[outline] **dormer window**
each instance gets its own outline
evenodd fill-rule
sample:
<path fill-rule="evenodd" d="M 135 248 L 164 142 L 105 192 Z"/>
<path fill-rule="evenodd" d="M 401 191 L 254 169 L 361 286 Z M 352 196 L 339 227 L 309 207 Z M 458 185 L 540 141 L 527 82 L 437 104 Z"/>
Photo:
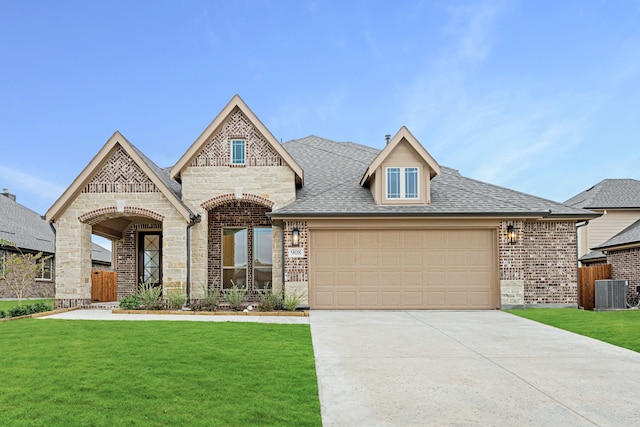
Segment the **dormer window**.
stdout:
<path fill-rule="evenodd" d="M 245 165 L 246 159 L 246 141 L 242 139 L 235 139 L 231 141 L 231 165 Z"/>
<path fill-rule="evenodd" d="M 399 200 L 408 199 L 419 199 L 419 172 L 417 167 L 386 167 L 386 190 L 386 198 L 391 200 L 395 199 Z"/>

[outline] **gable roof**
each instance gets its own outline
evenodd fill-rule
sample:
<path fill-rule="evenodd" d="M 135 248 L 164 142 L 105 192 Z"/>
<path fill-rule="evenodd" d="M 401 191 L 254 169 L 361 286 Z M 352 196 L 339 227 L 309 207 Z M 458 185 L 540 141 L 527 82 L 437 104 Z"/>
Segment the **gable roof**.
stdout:
<path fill-rule="evenodd" d="M 92 243 L 92 261 L 94 264 L 111 265 L 111 251 L 93 242 Z"/>
<path fill-rule="evenodd" d="M 431 203 L 427 205 L 377 205 L 369 189 L 360 185 L 361 179 L 381 152 L 377 149 L 349 142 L 337 142 L 314 136 L 286 142 L 282 145 L 306 171 L 305 186 L 297 190 L 296 201 L 270 214 L 274 217 L 318 216 L 482 216 L 591 219 L 601 215 L 596 213 L 567 206 L 556 202 L 464 177 L 456 170 L 440 166 L 440 174 L 431 180 Z"/>
<path fill-rule="evenodd" d="M 640 220 L 638 220 L 605 242 L 593 248 L 595 250 L 610 250 L 614 248 L 634 246 L 640 246 Z"/>
<path fill-rule="evenodd" d="M 570 206 L 589 209 L 635 208 L 640 208 L 640 181 L 633 179 L 606 179 L 565 201 L 564 203 Z"/>
<path fill-rule="evenodd" d="M 53 231 L 47 222 L 43 220 L 42 216 L 34 211 L 5 196 L 0 196 L 0 238 L 15 243 L 20 249 L 51 254 L 55 252 L 55 236 Z"/>
<path fill-rule="evenodd" d="M 417 140 L 404 125 L 400 129 L 383 149 L 378 154 L 373 160 L 364 173 L 360 181 L 360 185 L 363 185 L 367 184 L 377 169 L 383 162 L 393 151 L 398 144 L 403 140 L 407 141 L 418 154 L 429 166 L 431 170 L 430 174 L 430 178 L 433 178 L 440 173 L 440 166 L 427 151 Z"/>
<path fill-rule="evenodd" d="M 297 163 L 281 145 L 266 127 L 250 109 L 244 101 L 236 94 L 189 148 L 171 169 L 170 176 L 174 179 L 179 179 L 182 172 L 206 145 L 208 139 L 227 118 L 237 106 L 242 112 L 264 137 L 274 150 L 282 157 L 285 162 L 295 173 L 297 185 L 303 186 L 304 176 L 303 170 Z"/>
<path fill-rule="evenodd" d="M 160 191 L 187 221 L 194 212 L 181 200 L 180 191 L 180 184 L 172 180 L 165 169 L 160 168 L 125 138 L 120 132 L 116 131 L 73 182 L 47 212 L 45 217 L 49 221 L 55 221 L 64 211 L 118 147 L 122 148 L 144 172 Z"/>

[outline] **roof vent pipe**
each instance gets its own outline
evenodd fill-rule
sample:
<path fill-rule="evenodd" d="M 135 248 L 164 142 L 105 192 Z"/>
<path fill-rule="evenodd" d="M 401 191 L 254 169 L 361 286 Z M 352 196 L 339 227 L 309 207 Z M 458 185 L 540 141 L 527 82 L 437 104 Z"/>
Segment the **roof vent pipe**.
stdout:
<path fill-rule="evenodd" d="M 386 142 L 387 146 L 390 140 L 391 136 L 390 134 L 386 134 L 385 137 Z"/>
<path fill-rule="evenodd" d="M 10 193 L 10 190 L 7 188 L 3 188 L 1 195 L 6 197 L 14 201 L 16 201 L 16 196 Z"/>

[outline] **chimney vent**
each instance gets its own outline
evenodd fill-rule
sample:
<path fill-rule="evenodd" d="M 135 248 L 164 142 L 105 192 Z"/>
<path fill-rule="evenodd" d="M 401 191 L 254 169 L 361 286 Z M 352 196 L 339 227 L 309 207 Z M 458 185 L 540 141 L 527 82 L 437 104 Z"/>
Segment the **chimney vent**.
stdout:
<path fill-rule="evenodd" d="M 16 196 L 10 193 L 10 190 L 7 188 L 3 188 L 1 195 L 6 197 L 14 201 L 16 201 Z"/>
<path fill-rule="evenodd" d="M 385 136 L 386 144 L 388 144 L 390 140 L 391 136 L 390 134 L 386 134 Z"/>

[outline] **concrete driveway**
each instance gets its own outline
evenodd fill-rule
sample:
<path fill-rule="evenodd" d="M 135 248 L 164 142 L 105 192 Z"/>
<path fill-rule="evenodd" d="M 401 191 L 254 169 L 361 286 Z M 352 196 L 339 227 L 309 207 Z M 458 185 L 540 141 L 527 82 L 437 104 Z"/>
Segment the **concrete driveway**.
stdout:
<path fill-rule="evenodd" d="M 310 320 L 324 426 L 412 426 L 457 425 L 607 426 L 640 425 L 640 354 L 498 311 L 459 312 L 425 311 L 388 312 L 312 311 Z"/>

